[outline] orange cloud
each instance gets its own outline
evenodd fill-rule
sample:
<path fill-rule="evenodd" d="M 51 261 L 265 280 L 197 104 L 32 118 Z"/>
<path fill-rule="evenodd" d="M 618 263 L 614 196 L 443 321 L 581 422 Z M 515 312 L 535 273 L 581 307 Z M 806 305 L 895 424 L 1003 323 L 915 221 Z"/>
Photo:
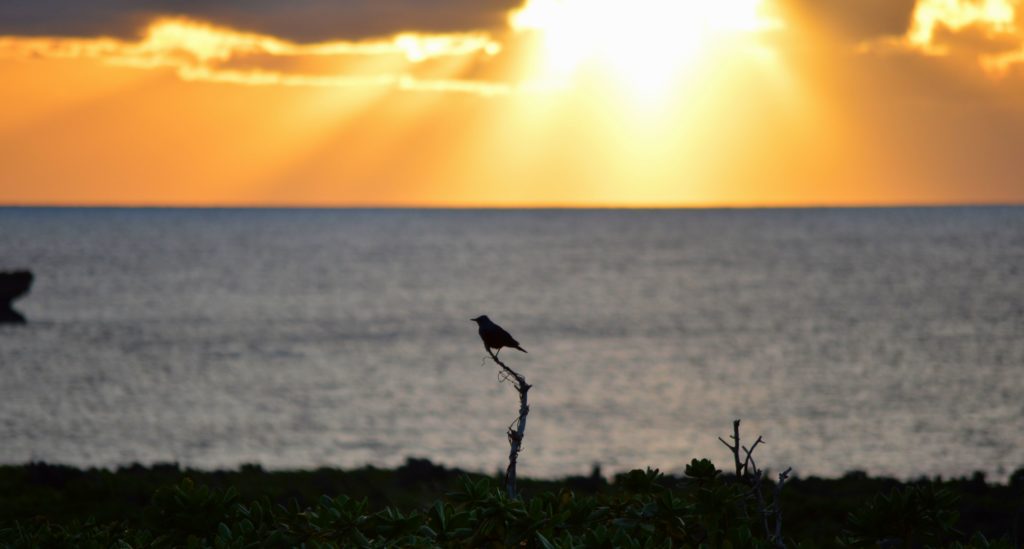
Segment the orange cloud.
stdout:
<path fill-rule="evenodd" d="M 890 37 L 868 42 L 861 46 L 861 51 L 885 52 L 890 51 L 909 51 L 931 56 L 947 56 L 957 54 L 964 54 L 975 57 L 982 68 L 994 77 L 1003 77 L 1015 64 L 1024 62 L 1024 29 L 1021 24 L 1020 0 L 919 0 L 915 6 L 909 28 L 904 35 L 895 38 Z"/>
<path fill-rule="evenodd" d="M 1024 43 L 1020 48 L 1013 51 L 995 54 L 983 55 L 980 59 L 980 63 L 985 70 L 996 77 L 1004 77 L 1016 64 L 1024 64 Z"/>
<path fill-rule="evenodd" d="M 905 37 L 906 42 L 911 46 L 932 54 L 945 54 L 949 49 L 936 41 L 937 29 L 944 28 L 954 32 L 976 26 L 989 35 L 1010 33 L 1014 35 L 1017 31 L 1015 24 L 1015 1 L 1009 0 L 920 0 L 915 7 L 911 26 Z"/>
<path fill-rule="evenodd" d="M 134 42 L 110 38 L 57 38 L 0 37 L 0 58 L 94 59 L 113 65 L 150 69 L 171 68 L 182 80 L 255 85 L 311 86 L 318 87 L 378 86 L 410 90 L 449 91 L 490 95 L 509 92 L 513 88 L 508 84 L 456 78 L 419 79 L 409 72 L 415 65 L 441 58 L 474 59 L 493 56 L 501 52 L 501 45 L 485 33 L 424 34 L 408 32 L 381 39 L 300 44 L 265 35 L 245 32 L 182 18 L 166 18 L 152 22 L 140 40 Z M 261 67 L 239 68 L 227 66 L 231 62 L 247 56 L 265 56 L 275 58 L 337 58 L 341 67 L 343 60 L 357 57 L 378 58 L 386 61 L 386 68 L 370 75 L 345 73 L 341 68 L 336 74 L 314 74 Z"/>

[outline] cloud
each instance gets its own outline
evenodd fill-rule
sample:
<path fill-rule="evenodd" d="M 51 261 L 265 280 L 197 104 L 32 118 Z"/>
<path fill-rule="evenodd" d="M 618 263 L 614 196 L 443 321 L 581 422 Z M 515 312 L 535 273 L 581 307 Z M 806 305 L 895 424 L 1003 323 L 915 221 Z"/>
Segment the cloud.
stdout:
<path fill-rule="evenodd" d="M 1016 50 L 995 54 L 983 55 L 980 59 L 981 66 L 988 72 L 993 75 L 1000 78 L 1004 77 L 1013 69 L 1019 65 L 1024 65 L 1024 44 Z"/>
<path fill-rule="evenodd" d="M 518 4 L 518 0 L 494 0 L 483 2 L 476 0 L 291 0 L 284 2 L 277 0 L 114 0 L 5 0 L 0 3 L 0 35 L 63 36 L 132 38 L 156 16 L 174 16 L 209 21 L 219 25 L 246 29 L 299 42 L 329 41 L 341 38 L 357 39 L 394 34 L 414 29 L 426 33 L 447 33 L 474 30 L 494 30 L 504 27 L 507 12 Z"/>
<path fill-rule="evenodd" d="M 883 37 L 866 41 L 861 46 L 861 51 L 879 53 L 914 53 L 934 57 L 969 58 L 992 76 L 1003 77 L 1016 65 L 1024 62 L 1024 15 L 1021 9 L 1022 0 L 918 0 L 915 4 L 910 23 L 905 31 L 896 36 Z"/>
<path fill-rule="evenodd" d="M 912 23 L 904 38 L 912 46 L 929 53 L 942 54 L 948 50 L 936 40 L 940 29 L 947 29 L 953 33 L 973 27 L 983 30 L 987 34 L 994 37 L 1004 33 L 1015 33 L 1015 6 L 1011 0 L 920 0 L 914 10 Z"/>
<path fill-rule="evenodd" d="M 0 58 L 92 59 L 113 65 L 141 68 L 171 68 L 182 80 L 254 85 L 313 86 L 320 87 L 377 86 L 407 90 L 450 91 L 492 95 L 510 92 L 514 87 L 508 83 L 461 78 L 459 74 L 421 78 L 417 76 L 417 67 L 441 59 L 457 59 L 460 65 L 470 65 L 481 58 L 493 57 L 501 51 L 501 46 L 486 33 L 476 32 L 441 34 L 403 33 L 384 38 L 349 41 L 340 40 L 301 44 L 266 35 L 240 31 L 207 23 L 179 18 L 163 18 L 151 23 L 141 38 L 133 41 L 114 38 L 0 37 Z M 328 60 L 329 71 L 311 71 L 306 69 L 312 60 Z M 259 62 L 245 64 L 246 59 Z M 267 60 L 281 61 L 275 65 Z"/>
<path fill-rule="evenodd" d="M 802 21 L 806 25 L 826 29 L 829 34 L 854 43 L 884 36 L 899 35 L 905 32 L 910 23 L 916 0 L 772 0 L 769 4 L 772 8 L 783 13 L 786 19 Z"/>
<path fill-rule="evenodd" d="M 814 36 L 815 49 L 827 44 L 837 48 L 880 57 L 904 57 L 909 60 L 925 58 L 955 66 L 960 70 L 980 70 L 998 80 L 1024 65 L 1024 0 L 769 0 L 771 8 L 781 13 L 791 28 L 800 28 Z"/>

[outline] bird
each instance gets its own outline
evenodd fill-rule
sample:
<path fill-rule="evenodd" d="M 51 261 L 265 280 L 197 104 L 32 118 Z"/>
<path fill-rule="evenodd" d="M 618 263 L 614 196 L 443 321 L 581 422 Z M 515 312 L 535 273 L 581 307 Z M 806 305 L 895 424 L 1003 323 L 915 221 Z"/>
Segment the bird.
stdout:
<path fill-rule="evenodd" d="M 492 321 L 485 315 L 482 315 L 475 318 L 470 319 L 478 324 L 479 328 L 479 334 L 485 346 L 485 349 L 490 353 L 490 349 L 496 349 L 495 357 L 502 347 L 514 348 L 524 353 L 528 352 L 504 329 Z"/>

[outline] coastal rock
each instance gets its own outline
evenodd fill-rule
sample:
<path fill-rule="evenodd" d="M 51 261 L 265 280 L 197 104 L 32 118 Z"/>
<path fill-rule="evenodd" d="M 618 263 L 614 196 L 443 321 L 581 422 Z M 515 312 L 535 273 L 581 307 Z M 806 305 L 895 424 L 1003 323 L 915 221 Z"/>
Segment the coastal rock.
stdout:
<path fill-rule="evenodd" d="M 24 270 L 17 271 L 0 272 L 0 323 L 25 323 L 26 319 L 22 314 L 12 308 L 12 302 L 25 294 L 30 290 L 34 277 L 30 271 Z"/>

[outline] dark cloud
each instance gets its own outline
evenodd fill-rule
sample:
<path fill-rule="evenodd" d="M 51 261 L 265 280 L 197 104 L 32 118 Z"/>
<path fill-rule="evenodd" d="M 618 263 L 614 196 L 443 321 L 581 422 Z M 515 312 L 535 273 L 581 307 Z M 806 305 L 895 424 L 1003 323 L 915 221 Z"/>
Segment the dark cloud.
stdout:
<path fill-rule="evenodd" d="M 246 30 L 269 34 L 297 41 L 317 41 L 335 39 L 355 39 L 389 34 L 400 31 L 445 32 L 500 29 L 505 26 L 506 12 L 519 4 L 518 0 L 481 1 L 477 0 L 265 0 L 224 0 L 218 2 L 198 0 L 4 0 L 0 4 L 0 34 L 10 35 L 107 36 L 130 37 L 137 35 L 146 22 L 159 15 L 186 16 Z"/>
<path fill-rule="evenodd" d="M 789 21 L 798 21 L 813 27 L 822 28 L 833 34 L 854 42 L 885 36 L 904 34 L 909 27 L 916 0 L 769 0 Z"/>

